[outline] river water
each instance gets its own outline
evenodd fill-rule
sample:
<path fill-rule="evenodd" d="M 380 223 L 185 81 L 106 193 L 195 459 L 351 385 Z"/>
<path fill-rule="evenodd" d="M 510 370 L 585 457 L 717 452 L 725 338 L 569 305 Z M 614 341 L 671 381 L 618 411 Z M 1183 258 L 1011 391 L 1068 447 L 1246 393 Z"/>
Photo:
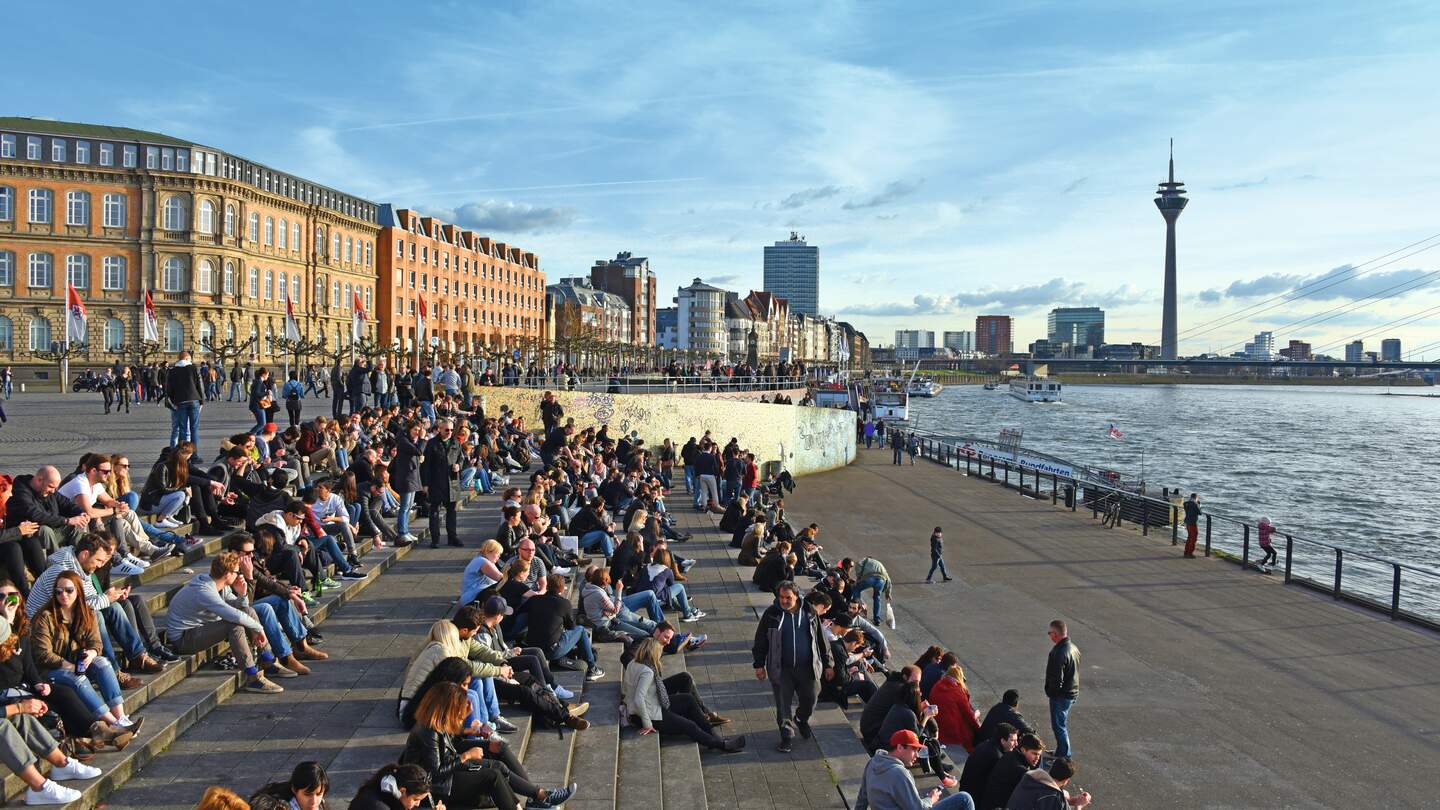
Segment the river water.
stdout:
<path fill-rule="evenodd" d="M 1142 385 L 1066 385 L 1062 403 L 1025 403 L 1001 390 L 987 392 L 979 385 L 954 385 L 932 399 L 911 398 L 911 423 L 923 431 L 996 440 L 1001 427 L 1022 428 L 1024 447 L 1122 472 L 1128 479 L 1142 476 L 1153 495 L 1163 486 L 1199 493 L 1205 510 L 1253 523 L 1267 515 L 1279 532 L 1440 571 L 1440 534 L 1433 511 L 1440 480 L 1435 454 L 1440 445 L 1440 398 L 1385 395 L 1385 387 Z M 1108 437 L 1111 423 L 1125 435 L 1120 441 Z M 1435 389 L 1405 388 L 1406 392 L 1429 393 Z"/>

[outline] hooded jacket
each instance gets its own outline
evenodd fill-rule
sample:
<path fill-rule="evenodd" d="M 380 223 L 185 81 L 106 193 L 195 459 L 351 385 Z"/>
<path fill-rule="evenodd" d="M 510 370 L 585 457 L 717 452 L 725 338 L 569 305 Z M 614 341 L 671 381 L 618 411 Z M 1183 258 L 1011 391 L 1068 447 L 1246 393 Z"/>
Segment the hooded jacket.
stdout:
<path fill-rule="evenodd" d="M 221 591 L 208 573 L 199 573 L 190 579 L 172 598 L 167 610 L 167 636 L 171 639 L 179 639 L 186 631 L 222 621 L 241 625 L 253 633 L 264 633 L 264 627 L 244 609 L 249 605 L 245 597 L 235 595 L 228 587 Z"/>
<path fill-rule="evenodd" d="M 921 798 L 913 778 L 905 764 L 888 751 L 882 749 L 874 755 L 865 767 L 854 805 L 854 810 L 922 810 L 930 805 Z"/>
<path fill-rule="evenodd" d="M 275 528 L 283 539 L 286 546 L 295 546 L 301 537 L 301 524 L 291 527 L 284 521 L 284 509 L 277 509 L 262 515 L 254 521 L 256 526 L 269 526 Z"/>
<path fill-rule="evenodd" d="M 1028 772 L 1019 782 L 1006 805 L 1006 810 L 1068 810 L 1064 791 L 1045 770 L 1036 769 Z"/>
<path fill-rule="evenodd" d="M 949 745 L 960 745 L 967 753 L 974 750 L 979 726 L 968 692 L 959 682 L 943 676 L 934 686 L 930 695 L 930 702 L 940 707 L 937 719 L 940 742 Z"/>
<path fill-rule="evenodd" d="M 833 666 L 830 647 L 826 642 L 819 617 L 810 607 L 802 602 L 797 613 L 792 614 L 781 608 L 778 597 L 762 615 L 756 630 L 752 651 L 753 667 L 757 669 L 765 666 L 771 685 L 780 686 L 783 655 L 783 641 L 787 623 L 804 622 L 809 624 L 811 649 L 810 654 L 814 680 L 818 683 L 823 680 L 823 670 Z"/>
<path fill-rule="evenodd" d="M 189 360 L 180 360 L 170 367 L 165 376 L 164 385 L 166 396 L 174 403 L 179 403 L 202 400 L 204 388 L 196 366 Z"/>

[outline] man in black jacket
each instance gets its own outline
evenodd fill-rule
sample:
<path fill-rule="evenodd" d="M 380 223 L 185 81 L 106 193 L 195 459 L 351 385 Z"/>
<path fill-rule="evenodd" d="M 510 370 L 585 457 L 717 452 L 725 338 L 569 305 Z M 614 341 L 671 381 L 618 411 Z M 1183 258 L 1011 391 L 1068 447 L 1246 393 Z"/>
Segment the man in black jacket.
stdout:
<path fill-rule="evenodd" d="M 1016 748 L 1003 756 L 993 767 L 976 804 L 978 810 L 994 810 L 998 808 L 1005 808 L 1016 786 L 1028 771 L 1038 768 L 1043 750 L 1043 744 L 1036 735 L 1026 734 L 1021 737 Z"/>
<path fill-rule="evenodd" d="M 565 595 L 566 585 L 563 576 L 551 574 L 546 581 L 546 593 L 531 597 L 526 603 L 528 618 L 526 637 L 529 644 L 542 650 L 552 665 L 574 652 L 587 664 L 586 680 L 593 681 L 604 677 L 604 671 L 596 665 L 596 659 L 587 629 L 578 625 L 574 618 L 571 602 Z"/>
<path fill-rule="evenodd" d="M 62 479 L 56 467 L 45 465 L 33 475 L 22 475 L 14 478 L 12 491 L 6 506 L 4 529 L 15 528 L 27 523 L 39 524 L 38 530 L 28 535 L 24 534 L 12 542 L 0 543 L 0 562 L 11 579 L 23 592 L 29 593 L 25 570 L 37 577 L 47 568 L 47 555 L 63 545 L 73 545 L 84 535 L 90 519 L 76 502 L 56 494 Z"/>
<path fill-rule="evenodd" d="M 367 370 L 362 359 L 356 358 L 352 367 L 348 372 L 345 382 L 345 387 L 349 400 L 350 413 L 358 413 L 363 407 L 364 389 L 368 374 Z"/>
<path fill-rule="evenodd" d="M 888 741 L 879 739 L 879 734 L 889 711 L 906 693 L 909 684 L 919 684 L 921 676 L 921 669 L 913 665 L 907 665 L 898 672 L 887 673 L 885 681 L 881 684 L 874 696 L 867 701 L 860 720 L 862 741 L 869 753 L 882 749 Z"/>
<path fill-rule="evenodd" d="M 1055 756 L 1061 758 L 1069 758 L 1071 754 L 1068 731 L 1068 714 L 1078 695 L 1080 681 L 1079 677 L 1080 651 L 1069 639 L 1067 626 L 1063 620 L 1058 619 L 1051 622 L 1049 628 L 1049 637 L 1053 645 L 1047 659 L 1045 682 L 1045 691 L 1050 703 L 1050 712 L 1052 727 L 1056 737 Z"/>
<path fill-rule="evenodd" d="M 345 376 L 341 370 L 339 358 L 337 357 L 329 372 L 330 391 L 332 398 L 332 415 L 337 421 L 341 419 L 346 401 Z"/>
<path fill-rule="evenodd" d="M 198 430 L 200 413 L 205 389 L 196 367 L 192 362 L 190 351 L 181 351 L 179 360 L 166 373 L 164 384 L 166 394 L 171 404 L 171 423 L 170 446 L 175 446 L 181 441 L 190 441 L 195 444 L 198 452 L 199 444 Z"/>
<path fill-rule="evenodd" d="M 985 716 L 977 733 L 977 739 L 987 739 L 993 736 L 995 728 L 1002 723 L 1007 723 L 1023 734 L 1034 734 L 1038 731 L 1028 723 L 1018 709 L 1018 705 L 1020 697 L 1018 690 L 1010 689 L 1003 693 L 1001 702 L 992 707 Z"/>
<path fill-rule="evenodd" d="M 425 446 L 421 468 L 421 481 L 426 489 L 429 517 L 431 548 L 438 548 L 440 529 L 440 512 L 445 511 L 445 524 L 448 546 L 458 547 L 462 545 L 458 538 L 456 520 L 456 504 L 460 497 L 459 475 L 463 454 L 460 444 L 453 436 L 453 424 L 446 418 L 438 423 L 436 433 Z"/>
<path fill-rule="evenodd" d="M 762 615 L 755 634 L 752 656 L 756 680 L 770 680 L 776 703 L 776 717 L 780 735 L 777 750 L 783 753 L 791 752 L 795 730 L 807 739 L 812 736 L 809 719 L 816 705 L 819 683 L 833 677 L 833 662 L 830 648 L 825 639 L 819 617 L 809 606 L 802 603 L 796 585 L 788 580 L 776 586 L 777 599 Z"/>
<path fill-rule="evenodd" d="M 553 392 L 546 391 L 539 406 L 543 425 L 547 434 L 560 423 L 560 419 L 564 417 L 564 409 L 555 398 Z"/>
<path fill-rule="evenodd" d="M 1007 723 L 999 723 L 992 736 L 983 738 L 966 759 L 959 783 L 959 790 L 968 793 L 972 798 L 981 796 L 987 784 L 991 773 L 1004 756 L 1015 749 L 1018 743 L 1019 735 L 1016 728 Z"/>

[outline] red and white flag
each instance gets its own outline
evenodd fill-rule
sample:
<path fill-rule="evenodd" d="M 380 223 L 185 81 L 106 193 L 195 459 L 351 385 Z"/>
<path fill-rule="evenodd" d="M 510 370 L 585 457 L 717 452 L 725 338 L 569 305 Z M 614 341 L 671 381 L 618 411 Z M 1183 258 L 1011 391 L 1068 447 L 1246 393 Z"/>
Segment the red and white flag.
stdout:
<path fill-rule="evenodd" d="M 286 313 L 284 327 L 284 337 L 290 341 L 297 342 L 301 340 L 301 336 L 297 321 L 293 307 L 293 302 L 288 297 L 286 300 Z"/>
<path fill-rule="evenodd" d="M 353 291 L 352 314 L 352 341 L 358 341 L 364 336 L 366 325 L 368 318 L 363 306 L 363 300 L 359 290 Z"/>
<path fill-rule="evenodd" d="M 1124 440 L 1124 434 L 1112 423 L 1108 428 L 1107 433 L 1108 437 L 1115 440 Z"/>
<path fill-rule="evenodd" d="M 67 302 L 66 307 L 67 319 L 67 342 L 72 343 L 83 344 L 87 343 L 87 313 L 76 288 L 67 280 Z"/>
<path fill-rule="evenodd" d="M 428 316 L 428 311 L 426 301 L 422 296 L 418 300 L 417 334 L 419 342 L 423 343 L 425 336 L 426 323 Z"/>
<path fill-rule="evenodd" d="M 150 291 L 146 290 L 144 294 L 142 320 L 142 340 L 146 342 L 159 342 L 158 323 Z"/>

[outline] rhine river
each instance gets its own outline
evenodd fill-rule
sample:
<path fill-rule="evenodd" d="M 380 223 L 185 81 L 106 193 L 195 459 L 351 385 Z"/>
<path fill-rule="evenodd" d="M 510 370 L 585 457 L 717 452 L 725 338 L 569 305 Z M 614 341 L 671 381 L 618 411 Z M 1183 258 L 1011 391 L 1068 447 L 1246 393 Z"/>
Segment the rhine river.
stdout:
<path fill-rule="evenodd" d="M 1118 470 L 1129 479 L 1143 477 L 1153 495 L 1163 486 L 1199 493 L 1205 510 L 1254 523 L 1263 515 L 1269 517 L 1279 532 L 1440 571 L 1440 531 L 1431 512 L 1440 484 L 1436 453 L 1440 448 L 1440 399 L 1384 395 L 1385 387 L 1066 385 L 1063 403 L 1025 403 L 1001 390 L 987 392 L 979 385 L 955 385 L 931 399 L 911 398 L 911 423 L 922 431 L 995 440 L 1001 427 L 1023 428 L 1023 446 L 1067 459 Z M 1124 435 L 1123 440 L 1110 439 L 1106 429 L 1113 423 Z M 1434 388 L 1404 388 L 1407 392 L 1430 393 Z"/>

